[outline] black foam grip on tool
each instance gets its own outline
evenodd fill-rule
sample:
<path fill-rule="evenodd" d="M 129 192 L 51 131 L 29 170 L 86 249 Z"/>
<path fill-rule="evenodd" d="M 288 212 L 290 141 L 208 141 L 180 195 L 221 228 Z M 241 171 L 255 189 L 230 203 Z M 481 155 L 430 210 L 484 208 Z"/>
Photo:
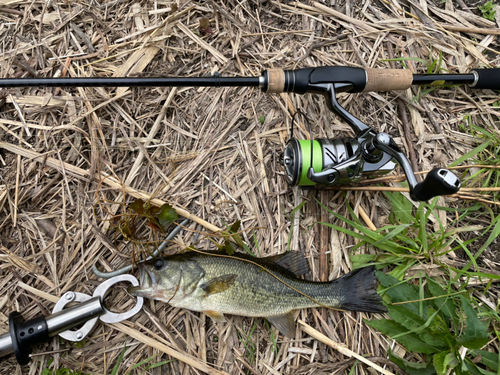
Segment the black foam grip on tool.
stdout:
<path fill-rule="evenodd" d="M 9 314 L 9 328 L 11 337 L 12 347 L 17 360 L 20 365 L 25 365 L 29 363 L 31 350 L 31 346 L 50 340 L 47 324 L 45 318 L 42 316 L 31 319 L 27 321 L 23 321 L 22 315 L 15 311 Z"/>
<path fill-rule="evenodd" d="M 495 69 L 476 69 L 472 70 L 478 74 L 478 81 L 472 87 L 476 89 L 487 89 L 500 90 L 500 68 Z"/>

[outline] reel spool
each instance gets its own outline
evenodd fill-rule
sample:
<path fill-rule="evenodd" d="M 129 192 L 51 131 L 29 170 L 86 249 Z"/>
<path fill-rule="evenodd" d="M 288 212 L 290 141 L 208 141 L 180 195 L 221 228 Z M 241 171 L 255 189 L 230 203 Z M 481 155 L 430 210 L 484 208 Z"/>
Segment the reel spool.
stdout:
<path fill-rule="evenodd" d="M 318 175 L 325 171 L 329 171 L 326 177 L 327 184 L 343 184 L 356 182 L 361 179 L 360 166 L 361 160 L 348 168 L 333 168 L 336 166 L 355 156 L 360 148 L 360 144 L 355 138 L 318 139 L 312 141 L 306 140 L 299 140 L 295 138 L 291 138 L 288 142 L 283 154 L 283 163 L 285 171 L 285 176 L 287 183 L 291 186 L 313 186 L 320 182 L 314 181 Z M 312 167 L 314 175 L 310 173 Z"/>

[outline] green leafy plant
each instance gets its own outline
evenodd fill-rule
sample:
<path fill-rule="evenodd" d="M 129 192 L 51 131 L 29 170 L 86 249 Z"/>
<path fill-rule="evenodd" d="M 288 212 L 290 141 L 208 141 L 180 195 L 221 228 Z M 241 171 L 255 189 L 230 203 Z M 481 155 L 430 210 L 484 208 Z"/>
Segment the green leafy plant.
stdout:
<path fill-rule="evenodd" d="M 491 0 L 478 7 L 478 8 L 481 12 L 483 17 L 488 20 L 495 21 L 496 10 L 492 0 Z"/>
<path fill-rule="evenodd" d="M 458 374 L 493 374 L 498 368 L 498 355 L 494 358 L 489 352 L 478 350 L 488 343 L 488 320 L 482 321 L 472 306 L 473 302 L 463 290 L 460 294 L 451 292 L 442 288 L 433 278 L 426 277 L 420 280 L 419 287 L 408 282 L 404 282 L 378 271 L 377 275 L 384 290 L 384 299 L 387 303 L 388 311 L 392 319 L 384 319 L 365 321 L 368 325 L 380 331 L 396 341 L 410 351 L 420 353 L 427 360 L 423 363 L 414 363 L 405 361 L 394 353 L 390 353 L 390 359 L 410 374 L 446 374 L 451 368 Z M 467 347 L 469 354 L 462 359 L 459 349 Z"/>
<path fill-rule="evenodd" d="M 135 215 L 131 215 L 130 221 L 125 221 L 121 227 L 132 239 L 135 235 L 134 228 L 135 230 L 135 220 L 138 216 L 147 220 L 147 225 L 152 228 L 159 231 L 164 234 L 168 225 L 178 219 L 178 215 L 175 210 L 171 205 L 165 203 L 160 207 L 152 206 L 149 202 L 145 202 L 141 199 L 137 199 L 130 203 L 128 207 L 134 211 Z"/>

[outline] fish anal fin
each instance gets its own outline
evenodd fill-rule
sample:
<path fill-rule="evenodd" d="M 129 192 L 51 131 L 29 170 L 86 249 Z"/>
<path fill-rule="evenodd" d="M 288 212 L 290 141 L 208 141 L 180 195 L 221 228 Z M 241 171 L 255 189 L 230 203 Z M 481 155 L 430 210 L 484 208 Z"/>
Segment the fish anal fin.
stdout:
<path fill-rule="evenodd" d="M 227 274 L 212 279 L 205 283 L 200 286 L 206 293 L 206 296 L 222 292 L 226 290 L 233 285 L 235 280 L 237 276 L 236 274 Z"/>
<path fill-rule="evenodd" d="M 294 275 L 299 276 L 306 274 L 310 272 L 310 268 L 308 263 L 302 252 L 298 251 L 289 251 L 283 254 L 272 256 L 264 258 L 267 262 L 272 262 L 279 266 L 283 267 L 293 273 Z"/>
<path fill-rule="evenodd" d="M 225 322 L 226 320 L 223 314 L 213 310 L 207 310 L 202 312 L 208 316 L 215 321 L 220 322 Z"/>
<path fill-rule="evenodd" d="M 267 320 L 281 333 L 286 337 L 292 339 L 295 337 L 295 326 L 293 313 L 289 311 L 289 313 L 282 315 L 271 317 L 266 317 Z"/>

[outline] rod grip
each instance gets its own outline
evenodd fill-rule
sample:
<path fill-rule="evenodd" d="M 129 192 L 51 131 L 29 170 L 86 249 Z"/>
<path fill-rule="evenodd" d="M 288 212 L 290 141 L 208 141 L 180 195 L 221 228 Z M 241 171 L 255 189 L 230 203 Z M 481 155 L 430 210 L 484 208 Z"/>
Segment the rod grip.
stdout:
<path fill-rule="evenodd" d="M 366 68 L 367 82 L 363 92 L 380 91 L 385 91 L 400 90 L 409 88 L 413 81 L 413 75 L 410 70 L 402 69 L 386 69 Z"/>
<path fill-rule="evenodd" d="M 267 88 L 266 92 L 269 93 L 280 93 L 284 92 L 285 79 L 285 75 L 284 70 L 280 69 L 268 69 L 267 72 Z"/>
<path fill-rule="evenodd" d="M 500 67 L 495 69 L 474 69 L 472 72 L 477 74 L 477 82 L 470 86 L 476 89 L 487 89 L 500 90 Z"/>

